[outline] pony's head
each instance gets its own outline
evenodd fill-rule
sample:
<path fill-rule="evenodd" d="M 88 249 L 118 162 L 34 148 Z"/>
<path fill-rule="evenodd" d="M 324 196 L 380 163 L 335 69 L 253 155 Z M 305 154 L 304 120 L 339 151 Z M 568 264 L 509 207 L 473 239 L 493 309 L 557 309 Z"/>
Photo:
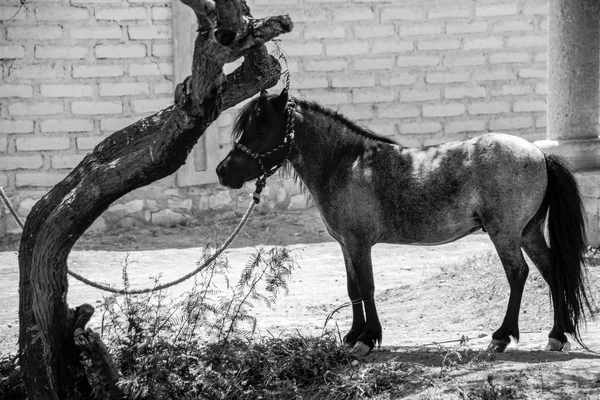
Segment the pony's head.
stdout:
<path fill-rule="evenodd" d="M 288 98 L 288 92 L 284 89 L 280 95 L 269 95 L 266 91 L 262 91 L 259 97 L 252 100 L 242 108 L 235 120 L 232 135 L 234 143 L 233 148 L 218 165 L 216 170 L 221 185 L 239 190 L 245 182 L 263 176 L 267 176 L 284 163 L 291 150 L 291 141 L 286 128 L 288 124 L 288 114 L 287 110 Z"/>

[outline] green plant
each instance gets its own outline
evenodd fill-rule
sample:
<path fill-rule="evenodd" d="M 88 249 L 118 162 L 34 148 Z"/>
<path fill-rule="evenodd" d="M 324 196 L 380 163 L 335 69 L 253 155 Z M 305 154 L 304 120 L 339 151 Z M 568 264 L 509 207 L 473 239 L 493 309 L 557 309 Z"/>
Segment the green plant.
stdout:
<path fill-rule="evenodd" d="M 215 325 L 215 333 L 218 341 L 226 345 L 231 336 L 236 332 L 248 338 L 254 335 L 256 324 L 255 318 L 250 313 L 255 301 L 272 307 L 281 289 L 287 293 L 287 280 L 291 275 L 294 266 L 289 251 L 283 247 L 275 247 L 267 252 L 262 248 L 252 255 L 243 270 L 239 281 L 233 290 L 229 299 L 223 299 L 218 307 L 217 319 Z M 250 324 L 250 331 L 239 331 L 240 324 L 245 322 Z"/>
<path fill-rule="evenodd" d="M 258 249 L 245 266 L 238 283 L 233 287 L 225 275 L 230 269 L 226 256 L 221 256 L 213 264 L 198 275 L 191 290 L 182 298 L 174 300 L 169 298 L 164 290 L 136 296 L 126 295 L 107 297 L 103 304 L 102 334 L 122 375 L 119 385 L 128 398 L 139 399 L 170 398 L 175 399 L 196 398 L 202 393 L 204 397 L 210 397 L 211 390 L 222 387 L 220 383 L 226 375 L 222 372 L 215 375 L 214 366 L 227 364 L 227 355 L 240 349 L 241 342 L 250 347 L 254 334 L 256 321 L 250 313 L 256 301 L 272 307 L 281 290 L 287 291 L 287 279 L 291 276 L 295 263 L 287 248 L 275 247 L 269 250 Z M 126 257 L 123 268 L 123 286 L 129 289 L 128 261 Z M 234 388 L 236 380 L 230 377 L 224 381 Z M 210 256 L 210 248 L 205 248 L 203 260 Z M 156 286 L 159 281 L 159 276 L 153 279 Z M 218 281 L 226 287 L 219 288 Z"/>

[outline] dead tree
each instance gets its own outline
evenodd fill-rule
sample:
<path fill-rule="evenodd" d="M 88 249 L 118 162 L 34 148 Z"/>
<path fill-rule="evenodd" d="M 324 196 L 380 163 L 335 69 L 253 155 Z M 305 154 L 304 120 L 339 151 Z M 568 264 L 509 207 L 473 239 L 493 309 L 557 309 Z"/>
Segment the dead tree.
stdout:
<path fill-rule="evenodd" d="M 75 242 L 108 206 L 126 193 L 174 173 L 185 161 L 195 143 L 222 111 L 277 83 L 282 71 L 277 59 L 268 54 L 263 44 L 293 28 L 289 16 L 278 16 L 261 19 L 253 19 L 244 0 L 180 0 L 195 12 L 199 27 L 194 49 L 191 76 L 177 86 L 174 105 L 114 133 L 96 146 L 73 171 L 34 206 L 26 222 L 19 249 L 20 284 L 19 315 L 20 320 L 19 353 L 29 399 L 66 399 L 87 397 L 90 387 L 80 378 L 82 370 L 73 333 L 89 320 L 89 307 L 68 308 L 67 257 Z M 223 64 L 245 57 L 243 64 L 228 76 L 222 72 Z"/>

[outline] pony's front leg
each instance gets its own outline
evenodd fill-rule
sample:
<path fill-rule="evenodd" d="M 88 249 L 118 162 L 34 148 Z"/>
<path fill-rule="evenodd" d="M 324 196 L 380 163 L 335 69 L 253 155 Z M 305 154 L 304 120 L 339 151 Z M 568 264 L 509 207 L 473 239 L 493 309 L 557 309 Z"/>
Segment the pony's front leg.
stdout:
<path fill-rule="evenodd" d="M 371 247 L 354 241 L 351 243 L 346 242 L 346 250 L 351 262 L 346 264 L 352 266 L 352 271 L 348 271 L 348 275 L 353 272 L 352 277 L 358 289 L 358 293 L 364 307 L 365 317 L 364 326 L 357 338 L 352 350 L 353 355 L 364 356 L 368 355 L 376 343 L 380 343 L 382 339 L 382 328 L 377 313 L 374 298 L 374 283 L 371 259 Z M 362 305 L 353 305 L 353 314 L 355 321 L 358 313 L 362 314 L 363 309 Z"/>
<path fill-rule="evenodd" d="M 340 243 L 344 257 L 345 267 L 346 265 L 347 289 L 352 306 L 352 312 L 353 318 L 351 327 L 348 333 L 344 337 L 344 343 L 351 347 L 355 345 L 358 338 L 365 328 L 365 320 L 363 310 L 363 305 L 351 260 L 346 251 L 344 245 Z"/>

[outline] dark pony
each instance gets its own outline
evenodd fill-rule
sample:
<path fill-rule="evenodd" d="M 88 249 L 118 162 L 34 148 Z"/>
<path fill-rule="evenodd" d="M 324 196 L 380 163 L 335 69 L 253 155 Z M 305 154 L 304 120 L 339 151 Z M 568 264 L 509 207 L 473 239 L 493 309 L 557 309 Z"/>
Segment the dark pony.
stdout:
<path fill-rule="evenodd" d="M 502 352 L 512 339 L 519 340 L 518 319 L 523 291 L 529 269 L 522 252 L 526 252 L 549 286 L 554 310 L 554 324 L 549 334 L 548 351 L 569 350 L 568 333 L 584 347 L 579 329 L 591 308 L 586 288 L 583 258 L 586 245 L 582 199 L 574 176 L 559 157 L 546 154 L 522 138 L 501 134 L 487 134 L 465 141 L 420 148 L 406 148 L 387 138 L 360 127 L 340 114 L 313 103 L 289 97 L 285 90 L 280 96 L 263 94 L 246 105 L 236 119 L 233 132 L 235 146 L 217 168 L 220 183 L 231 188 L 239 188 L 247 181 L 272 174 L 279 167 L 289 164 L 309 192 L 329 232 L 339 243 L 345 260 L 348 293 L 352 303 L 353 321 L 345 340 L 357 355 L 366 355 L 383 336 L 375 304 L 371 249 L 375 243 L 391 243 L 432 245 L 447 243 L 481 230 L 487 232 L 500 258 L 510 286 L 510 293 L 504 320 L 492 336 L 488 350 Z M 549 244 L 543 235 L 547 221 Z"/>

